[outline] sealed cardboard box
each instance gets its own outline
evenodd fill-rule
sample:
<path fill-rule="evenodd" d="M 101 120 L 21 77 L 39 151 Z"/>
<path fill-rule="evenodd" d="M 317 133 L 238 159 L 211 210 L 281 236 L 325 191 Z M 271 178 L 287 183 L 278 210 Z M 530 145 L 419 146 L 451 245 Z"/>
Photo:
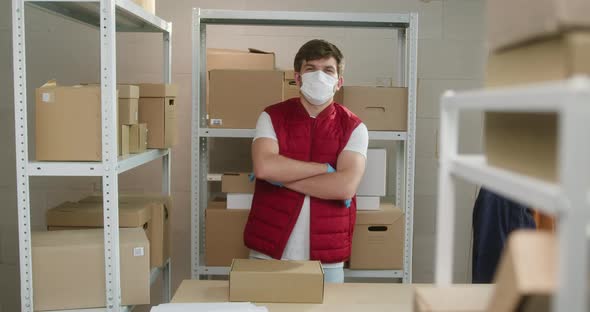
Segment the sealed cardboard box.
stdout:
<path fill-rule="evenodd" d="M 367 154 L 367 158 L 365 172 L 357 190 L 357 196 L 386 196 L 386 168 L 387 166 L 386 149 L 368 149 Z"/>
<path fill-rule="evenodd" d="M 139 105 L 139 123 L 146 123 L 150 131 L 148 137 L 148 148 L 169 148 L 176 144 L 177 139 L 176 98 L 178 91 L 178 86 L 171 84 L 149 84 L 143 83 L 139 85 L 140 96 Z"/>
<path fill-rule="evenodd" d="M 554 234 L 543 231 L 524 230 L 512 233 L 504 250 L 494 280 L 496 286 L 492 295 L 487 311 L 492 312 L 531 311 L 540 311 L 525 308 L 546 301 L 545 310 L 549 307 L 549 298 L 557 288 L 557 242 Z"/>
<path fill-rule="evenodd" d="M 152 14 L 155 14 L 155 0 L 134 0 L 132 1 L 139 5 L 143 8 L 148 12 Z"/>
<path fill-rule="evenodd" d="M 60 86 L 54 81 L 50 81 L 36 90 L 35 139 L 35 158 L 40 161 L 100 161 L 102 157 L 101 134 L 101 97 L 100 86 Z"/>
<path fill-rule="evenodd" d="M 357 196 L 356 199 L 356 204 L 357 210 L 379 210 L 381 206 L 380 201 L 381 198 L 376 196 Z"/>
<path fill-rule="evenodd" d="M 255 182 L 250 180 L 248 173 L 223 173 L 221 182 L 222 188 L 222 192 L 227 193 L 254 193 L 255 186 Z"/>
<path fill-rule="evenodd" d="M 129 153 L 133 154 L 145 152 L 147 149 L 148 131 L 146 123 L 131 125 L 129 129 Z"/>
<path fill-rule="evenodd" d="M 207 266 L 230 266 L 233 259 L 249 258 L 249 249 L 244 245 L 243 234 L 244 230 L 249 214 L 249 210 L 243 210 L 235 209 L 231 210 L 225 209 L 226 203 L 218 201 L 212 201 L 209 205 L 205 212 L 205 220 L 206 224 L 205 229 L 206 233 L 205 238 L 205 261 Z"/>
<path fill-rule="evenodd" d="M 253 194 L 243 193 L 228 193 L 227 196 L 227 209 L 250 209 L 252 204 L 253 198 Z"/>
<path fill-rule="evenodd" d="M 369 130 L 382 131 L 407 131 L 407 107 L 408 103 L 407 88 L 385 87 L 346 86 L 344 86 L 344 91 L 343 104 L 361 119 L 365 124 Z"/>
<path fill-rule="evenodd" d="M 173 209 L 173 201 L 172 197 L 158 194 L 121 194 L 119 197 L 120 208 L 123 205 L 141 205 L 151 208 L 151 218 L 148 224 L 149 231 L 146 231 L 150 244 L 150 248 L 151 254 L 150 259 L 151 267 L 162 267 L 166 262 L 170 256 L 170 214 Z M 102 203 L 103 200 L 102 195 L 93 195 L 83 199 L 78 203 Z"/>
<path fill-rule="evenodd" d="M 104 307 L 106 301 L 105 292 L 104 234 L 102 229 L 88 230 L 41 232 L 32 232 L 33 275 L 34 301 L 35 310 L 41 311 L 90 308 Z M 122 305 L 138 305 L 150 303 L 150 287 L 149 244 L 143 229 L 123 228 L 120 231 L 121 295 Z"/>
<path fill-rule="evenodd" d="M 209 118 L 209 127 L 216 128 L 253 129 L 261 112 L 268 106 L 281 102 L 282 98 L 283 72 L 271 70 L 213 70 L 209 72 Z"/>
<path fill-rule="evenodd" d="M 263 51 L 256 49 L 250 49 L 246 51 L 241 50 L 223 49 L 216 49 L 207 49 L 207 71 L 219 69 L 232 69 L 255 70 L 275 70 L 275 53 Z"/>
<path fill-rule="evenodd" d="M 403 212 L 392 204 L 382 203 L 380 210 L 374 211 L 357 211 L 357 216 L 352 245 L 352 252 L 349 265 L 351 269 L 403 269 L 404 223 L 404 216 Z"/>
<path fill-rule="evenodd" d="M 120 126 L 121 130 L 118 137 L 119 142 L 118 147 L 119 155 L 122 156 L 128 155 L 130 152 L 130 130 L 131 126 L 127 125 L 122 125 Z"/>
<path fill-rule="evenodd" d="M 230 272 L 229 301 L 238 302 L 299 303 L 323 303 L 324 281 L 322 265 L 319 261 L 290 261 L 235 259 L 232 264 Z"/>
<path fill-rule="evenodd" d="M 556 114 L 522 113 L 510 113 L 494 112 L 485 114 L 485 148 L 488 164 L 549 181 L 558 181 L 557 157 L 558 135 L 558 122 Z M 590 59 L 586 56 L 590 54 L 590 33 L 575 32 L 549 40 L 533 43 L 529 45 L 494 53 L 490 56 L 487 69 L 486 86 L 491 87 L 503 87 L 529 83 L 553 80 L 561 80 L 579 74 L 590 74 Z"/>
<path fill-rule="evenodd" d="M 517 2 L 508 0 L 487 1 L 487 40 L 492 52 L 498 50 L 528 43 L 533 41 L 555 36 L 574 29 L 590 29 L 590 2 L 586 0 L 521 0 Z"/>
<path fill-rule="evenodd" d="M 414 312 L 485 312 L 489 302 L 494 286 L 489 284 L 480 284 L 478 285 L 456 285 L 445 287 L 423 286 L 416 287 L 414 293 Z"/>

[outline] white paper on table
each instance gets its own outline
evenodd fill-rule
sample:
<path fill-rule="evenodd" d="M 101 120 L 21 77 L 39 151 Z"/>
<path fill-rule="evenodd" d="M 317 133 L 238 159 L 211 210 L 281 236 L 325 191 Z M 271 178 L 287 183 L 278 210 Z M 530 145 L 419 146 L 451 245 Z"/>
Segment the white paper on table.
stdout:
<path fill-rule="evenodd" d="M 221 303 L 179 303 L 163 304 L 156 306 L 151 309 L 151 312 L 268 312 L 268 309 L 265 307 L 258 307 L 251 303 L 230 303 L 225 302 Z"/>

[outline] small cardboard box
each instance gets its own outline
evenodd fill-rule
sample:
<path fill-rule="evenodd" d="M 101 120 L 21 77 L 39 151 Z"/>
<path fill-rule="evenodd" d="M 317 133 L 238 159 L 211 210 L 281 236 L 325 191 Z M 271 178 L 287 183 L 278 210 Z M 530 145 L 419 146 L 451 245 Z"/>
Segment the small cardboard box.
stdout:
<path fill-rule="evenodd" d="M 293 70 L 285 70 L 284 73 L 285 74 L 283 86 L 283 100 L 287 100 L 293 98 L 301 96 L 299 88 L 295 80 L 295 75 Z M 334 95 L 334 102 L 339 104 L 343 104 L 344 88 L 345 87 L 341 87 Z"/>
<path fill-rule="evenodd" d="M 345 86 L 344 91 L 343 104 L 361 119 L 365 124 L 369 130 L 382 131 L 407 131 L 407 108 L 408 103 L 407 88 L 385 87 Z"/>
<path fill-rule="evenodd" d="M 488 164 L 538 178 L 553 182 L 558 180 L 557 158 L 558 134 L 558 122 L 556 114 L 514 113 L 493 112 L 485 114 L 485 148 Z M 590 42 L 590 32 L 575 32 L 556 38 L 492 54 L 488 62 L 486 82 L 487 87 L 501 87 L 552 80 L 561 80 L 579 74 L 590 74 Z"/>
<path fill-rule="evenodd" d="M 250 180 L 248 173 L 223 173 L 221 182 L 222 188 L 222 192 L 227 193 L 250 193 L 250 194 L 254 193 L 255 186 L 255 182 Z"/>
<path fill-rule="evenodd" d="M 414 295 L 414 312 L 485 312 L 488 305 L 494 286 L 489 284 L 481 284 L 479 285 L 455 285 L 447 287 L 421 286 L 415 288 Z"/>
<path fill-rule="evenodd" d="M 544 39 L 558 35 L 573 29 L 590 29 L 590 2 L 586 0 L 521 0 L 517 2 L 508 0 L 487 1 L 487 40 L 491 51 L 496 51 Z"/>
<path fill-rule="evenodd" d="M 139 101 L 139 123 L 146 123 L 149 129 L 148 142 L 148 148 L 169 148 L 176 144 L 177 138 L 177 134 L 176 123 L 177 123 L 175 93 L 173 86 L 166 85 L 155 86 L 147 88 L 141 85 L 140 90 L 140 94 L 144 94 L 152 96 L 161 95 L 163 97 L 141 97 Z"/>
<path fill-rule="evenodd" d="M 173 209 L 173 201 L 172 197 L 158 194 L 120 194 L 119 199 L 120 205 L 141 205 L 151 207 L 151 218 L 148 224 L 149 232 L 147 231 L 151 249 L 151 254 L 150 259 L 151 267 L 162 267 L 170 256 L 171 241 L 170 240 L 170 214 Z M 103 199 L 102 195 L 93 195 L 80 200 L 79 203 L 102 203 Z"/>
<path fill-rule="evenodd" d="M 131 126 L 129 125 L 121 125 L 121 131 L 119 132 L 118 141 L 118 146 L 119 156 L 124 156 L 129 155 L 130 151 L 130 130 Z"/>
<path fill-rule="evenodd" d="M 227 194 L 227 209 L 250 209 L 252 204 L 253 198 L 253 194 L 243 193 L 231 193 Z"/>
<path fill-rule="evenodd" d="M 129 153 L 134 154 L 145 152 L 147 149 L 148 133 L 147 124 L 142 123 L 140 124 L 131 125 L 129 131 Z"/>
<path fill-rule="evenodd" d="M 156 6 L 155 4 L 155 0 L 133 0 L 133 2 L 134 2 L 142 7 L 148 12 L 155 15 L 155 11 Z"/>
<path fill-rule="evenodd" d="M 352 245 L 352 252 L 349 265 L 351 269 L 403 269 L 403 254 L 405 221 L 403 211 L 392 204 L 382 203 L 380 210 L 374 211 L 357 211 L 357 216 Z"/>
<path fill-rule="evenodd" d="M 494 279 L 496 284 L 487 312 L 539 311 L 540 310 L 525 309 L 528 305 L 532 306 L 541 301 L 549 302 L 549 298 L 557 288 L 557 242 L 554 233 L 542 231 L 523 230 L 512 233 L 504 250 Z"/>
<path fill-rule="evenodd" d="M 259 260 L 235 259 L 232 264 L 230 274 L 229 301 L 238 302 L 299 303 L 322 303 L 324 294 L 324 279 L 322 266 L 319 261 L 293 261 Z"/>
<path fill-rule="evenodd" d="M 92 308 L 104 307 L 106 302 L 105 291 L 104 236 L 103 229 L 91 230 L 38 232 L 32 232 L 32 241 L 34 302 L 35 310 L 41 311 Z M 150 275 L 149 256 L 150 248 L 149 243 L 143 230 L 132 228 L 121 228 L 120 232 L 121 295 L 122 305 L 138 305 L 150 303 Z"/>
<path fill-rule="evenodd" d="M 118 115 L 120 125 L 134 125 L 138 123 L 139 117 L 139 111 L 138 113 L 139 105 L 139 98 L 131 99 L 125 99 L 119 98 L 119 117 Z"/>
<path fill-rule="evenodd" d="M 233 259 L 248 258 L 250 251 L 244 244 L 243 233 L 249 214 L 249 210 L 229 210 L 225 209 L 226 203 L 221 201 L 211 201 L 205 212 L 205 220 L 206 224 L 205 229 L 205 261 L 207 266 L 230 266 Z"/>
<path fill-rule="evenodd" d="M 386 196 L 386 168 L 387 166 L 386 149 L 368 149 L 367 154 L 367 158 L 365 172 L 357 190 L 357 195 L 360 196 L 380 196 L 378 197 Z"/>
<path fill-rule="evenodd" d="M 356 199 L 356 204 L 357 210 L 380 210 L 381 206 L 380 202 L 381 198 L 376 196 L 357 196 Z"/>
<path fill-rule="evenodd" d="M 268 106 L 282 102 L 283 72 L 271 70 L 213 70 L 209 72 L 209 118 L 209 127 L 214 128 L 254 129 L 258 118 L 261 112 Z"/>

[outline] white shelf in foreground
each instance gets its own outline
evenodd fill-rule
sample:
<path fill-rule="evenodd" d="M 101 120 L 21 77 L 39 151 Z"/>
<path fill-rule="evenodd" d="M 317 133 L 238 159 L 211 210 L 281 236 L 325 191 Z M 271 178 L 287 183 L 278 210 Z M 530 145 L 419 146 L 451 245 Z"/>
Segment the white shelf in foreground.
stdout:
<path fill-rule="evenodd" d="M 344 269 L 345 277 L 358 278 L 403 278 L 403 270 L 356 270 Z M 199 275 L 229 275 L 230 267 L 220 267 L 200 266 L 199 269 Z"/>
<path fill-rule="evenodd" d="M 561 188 L 557 184 L 544 181 L 498 168 L 494 167 L 488 165 L 485 156 L 481 155 L 470 155 L 468 156 L 458 156 L 450 161 L 450 172 L 454 175 L 476 184 L 481 184 L 486 188 L 507 197 L 540 210 L 548 214 L 555 215 L 564 205 Z"/>
<path fill-rule="evenodd" d="M 255 129 L 225 129 L 203 128 L 199 128 L 199 137 L 226 138 L 254 138 L 255 134 Z M 407 138 L 407 133 L 398 131 L 369 131 L 369 139 L 372 140 L 399 141 L 405 141 Z"/>
<path fill-rule="evenodd" d="M 28 172 L 29 176 L 102 176 L 104 172 L 104 168 L 102 162 L 60 162 L 38 161 L 29 161 Z M 146 152 L 138 154 L 132 154 L 125 156 L 119 157 L 118 162 L 118 173 L 124 172 L 147 163 L 160 158 L 168 154 L 168 149 L 148 149 Z"/>

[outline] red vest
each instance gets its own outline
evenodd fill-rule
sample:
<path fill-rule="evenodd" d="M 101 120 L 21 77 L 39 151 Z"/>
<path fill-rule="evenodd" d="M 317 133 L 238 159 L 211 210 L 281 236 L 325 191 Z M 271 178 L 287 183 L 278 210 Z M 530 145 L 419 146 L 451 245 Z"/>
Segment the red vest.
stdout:
<path fill-rule="evenodd" d="M 343 106 L 335 103 L 329 106 L 315 118 L 310 117 L 298 98 L 293 98 L 284 102 L 268 107 L 265 111 L 270 115 L 279 145 L 279 154 L 297 160 L 321 163 L 329 163 L 332 167 L 337 168 L 337 158 L 346 145 L 354 129 L 361 123 L 360 119 Z M 253 202 L 244 234 L 244 240 L 247 247 L 277 259 L 281 258 L 286 245 L 300 213 L 305 195 L 285 188 L 276 186 L 257 178 Z M 356 198 L 353 198 L 351 206 L 347 209 L 342 200 L 324 200 L 310 197 L 310 258 L 325 263 L 334 263 L 346 261 L 350 256 L 353 230 L 356 217 Z"/>

